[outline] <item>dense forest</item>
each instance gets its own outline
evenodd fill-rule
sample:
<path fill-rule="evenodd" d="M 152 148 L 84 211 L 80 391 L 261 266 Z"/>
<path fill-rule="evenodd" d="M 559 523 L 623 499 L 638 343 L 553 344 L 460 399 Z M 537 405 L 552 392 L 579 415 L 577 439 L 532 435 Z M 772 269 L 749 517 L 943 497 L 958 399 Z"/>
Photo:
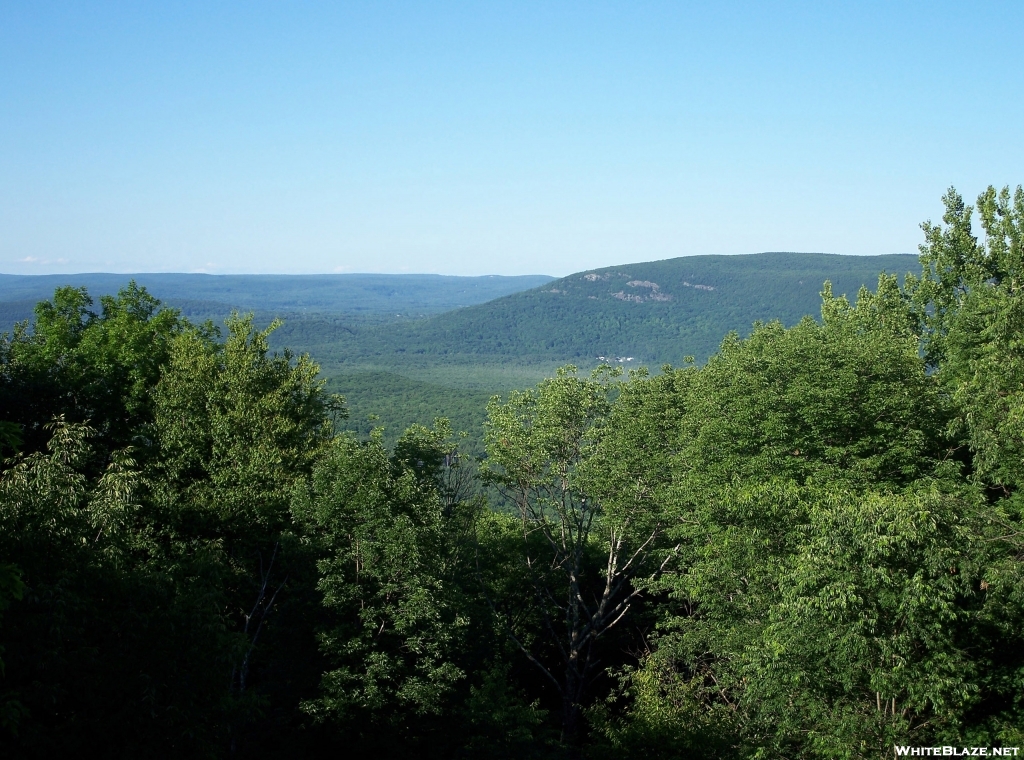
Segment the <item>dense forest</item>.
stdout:
<path fill-rule="evenodd" d="M 763 253 L 731 256 L 691 256 L 583 272 L 484 303 L 422 319 L 381 324 L 310 315 L 287 321 L 282 332 L 288 344 L 312 352 L 329 371 L 393 369 L 407 374 L 440 364 L 463 371 L 468 367 L 514 364 L 544 366 L 563 361 L 596 366 L 602 356 L 614 362 L 631 357 L 631 366 L 681 362 L 689 354 L 702 361 L 716 351 L 723 335 L 730 330 L 748 332 L 753 321 L 777 319 L 790 326 L 816 309 L 822 282 L 829 279 L 839 293 L 855 293 L 863 284 L 873 285 L 880 272 L 902 274 L 917 262 L 910 255 L 848 256 L 808 253 Z"/>
<path fill-rule="evenodd" d="M 0 342 L 0 673 L 0 754 L 14 759 L 91 752 L 110 757 L 332 757 L 340 754 L 435 758 L 885 758 L 898 746 L 1024 746 L 1024 513 L 1024 191 L 987 189 L 972 208 L 951 188 L 941 224 L 925 223 L 918 275 L 883 276 L 851 300 L 822 288 L 819 319 L 760 322 L 746 335 L 729 334 L 707 361 L 682 360 L 659 371 L 564 367 L 534 387 L 487 401 L 483 456 L 473 458 L 448 420 L 410 428 L 391 443 L 380 429 L 346 433 L 344 386 L 327 386 L 311 357 L 270 349 L 273 330 L 236 315 L 224 327 L 193 323 L 134 283 L 95 304 L 85 288 L 63 287 Z"/>
<path fill-rule="evenodd" d="M 315 356 L 332 389 L 344 394 L 351 414 L 345 427 L 364 433 L 374 424 L 384 427 L 385 441 L 391 445 L 409 424 L 430 425 L 436 416 L 449 417 L 456 428 L 470 431 L 468 442 L 474 453 L 481 453 L 485 401 L 491 394 L 532 386 L 568 362 L 586 372 L 606 362 L 631 368 L 679 363 L 690 354 L 703 364 L 731 329 L 747 336 L 753 323 L 777 319 L 789 327 L 819 308 L 821 284 L 828 279 L 837 293 L 855 294 L 864 284 L 873 286 L 881 272 L 903 274 L 918 265 L 911 255 L 848 256 L 808 253 L 766 253 L 732 256 L 692 256 L 581 272 L 488 302 L 419 319 L 398 318 L 395 314 L 366 314 L 358 321 L 350 314 L 288 314 L 270 339 L 272 347 L 288 346 Z M 266 325 L 271 320 L 258 313 L 256 322 Z"/>

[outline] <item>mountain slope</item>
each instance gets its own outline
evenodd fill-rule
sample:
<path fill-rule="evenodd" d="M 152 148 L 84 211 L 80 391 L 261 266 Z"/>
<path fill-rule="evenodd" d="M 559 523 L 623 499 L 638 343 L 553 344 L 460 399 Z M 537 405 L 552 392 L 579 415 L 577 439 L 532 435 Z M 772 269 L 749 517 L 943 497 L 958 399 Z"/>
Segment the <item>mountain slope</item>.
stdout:
<path fill-rule="evenodd" d="M 312 321 L 286 327 L 279 339 L 312 352 L 321 361 L 337 369 L 355 365 L 412 369 L 436 364 L 463 365 L 496 362 L 527 364 L 561 362 L 596 363 L 599 357 L 632 359 L 631 365 L 677 363 L 688 354 L 702 360 L 714 352 L 728 331 L 748 332 L 754 321 L 778 319 L 791 325 L 807 314 L 818 316 L 823 282 L 830 279 L 834 292 L 854 297 L 861 286 L 874 287 L 880 272 L 902 274 L 918 268 L 916 256 L 909 255 L 858 257 L 807 253 L 768 253 L 738 256 L 697 256 L 612 267 L 578 273 L 529 290 L 463 309 L 412 322 L 375 326 L 341 325 Z"/>

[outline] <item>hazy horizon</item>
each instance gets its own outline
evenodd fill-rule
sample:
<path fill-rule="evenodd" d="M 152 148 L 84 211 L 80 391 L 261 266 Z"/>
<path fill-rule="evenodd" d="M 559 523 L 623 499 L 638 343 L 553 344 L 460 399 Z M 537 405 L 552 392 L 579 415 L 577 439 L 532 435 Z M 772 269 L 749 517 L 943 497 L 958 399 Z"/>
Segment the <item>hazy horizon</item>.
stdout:
<path fill-rule="evenodd" d="M 127 270 L 123 271 L 105 270 L 49 272 L 8 272 L 0 271 L 0 276 L 53 276 L 98 275 L 203 275 L 215 277 L 222 276 L 242 277 L 246 276 L 263 277 L 372 276 L 429 276 L 474 278 L 497 277 L 549 277 L 557 279 L 581 272 L 633 263 L 640 264 L 682 258 L 706 256 L 752 256 L 777 253 L 801 253 L 819 255 L 854 256 L 865 257 L 897 255 L 917 255 L 916 253 L 902 252 L 874 253 L 853 253 L 847 254 L 816 251 L 760 251 L 751 253 L 719 254 L 688 254 L 678 257 L 669 257 L 662 259 L 638 260 L 585 268 L 556 274 L 545 272 L 526 272 L 515 274 L 490 273 L 469 275 L 452 274 L 424 271 L 390 272 L 363 271 L 341 272 L 312 271 L 306 272 L 272 272 L 232 271 L 216 272 L 169 270 Z"/>

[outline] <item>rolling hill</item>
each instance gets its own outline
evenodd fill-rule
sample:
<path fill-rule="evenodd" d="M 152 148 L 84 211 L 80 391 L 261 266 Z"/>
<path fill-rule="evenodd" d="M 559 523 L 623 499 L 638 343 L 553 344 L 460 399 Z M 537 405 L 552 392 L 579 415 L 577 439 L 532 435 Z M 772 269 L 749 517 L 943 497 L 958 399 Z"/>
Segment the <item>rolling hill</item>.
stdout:
<path fill-rule="evenodd" d="M 807 314 L 818 315 L 823 281 L 831 280 L 835 292 L 855 296 L 860 286 L 874 287 L 880 272 L 903 274 L 918 267 L 913 255 L 859 257 L 806 253 L 766 253 L 735 256 L 693 256 L 582 272 L 482 304 L 420 320 L 384 325 L 359 325 L 343 320 L 310 319 L 285 326 L 278 339 L 309 351 L 334 372 L 348 368 L 383 369 L 430 376 L 432 368 L 488 365 L 545 367 L 570 361 L 586 365 L 620 360 L 632 366 L 680 362 L 687 354 L 702 360 L 714 352 L 725 334 L 733 330 L 746 333 L 754 322 L 778 319 L 791 325 Z"/>
<path fill-rule="evenodd" d="M 756 320 L 779 319 L 788 325 L 820 312 L 820 291 L 825 280 L 832 281 L 834 292 L 854 296 L 861 286 L 874 287 L 880 272 L 900 274 L 919 269 L 915 255 L 848 257 L 820 254 L 769 253 L 744 256 L 701 256 L 607 268 L 582 272 L 482 304 L 420 320 L 380 325 L 358 324 L 342 317 L 332 320 L 317 318 L 286 322 L 276 336 L 277 343 L 308 350 L 322 365 L 333 389 L 347 396 L 351 413 L 350 428 L 366 433 L 372 414 L 385 426 L 389 442 L 412 421 L 427 424 L 436 416 L 449 416 L 457 428 L 469 431 L 477 451 L 487 395 L 533 385 L 561 364 L 573 362 L 585 370 L 607 361 L 630 367 L 680 362 L 686 354 L 705 360 L 731 329 L 746 334 Z"/>
<path fill-rule="evenodd" d="M 542 285 L 554 279 L 545 275 L 462 277 L 435 275 L 339 274 L 307 275 L 118 274 L 93 273 L 68 275 L 0 275 L 0 330 L 7 330 L 13 322 L 29 318 L 36 302 L 50 298 L 57 287 L 68 285 L 87 287 L 94 298 L 115 293 L 131 279 L 192 319 L 221 319 L 233 309 L 256 312 L 267 316 L 315 314 L 359 316 L 370 318 L 421 317 L 488 301 L 508 294 Z"/>

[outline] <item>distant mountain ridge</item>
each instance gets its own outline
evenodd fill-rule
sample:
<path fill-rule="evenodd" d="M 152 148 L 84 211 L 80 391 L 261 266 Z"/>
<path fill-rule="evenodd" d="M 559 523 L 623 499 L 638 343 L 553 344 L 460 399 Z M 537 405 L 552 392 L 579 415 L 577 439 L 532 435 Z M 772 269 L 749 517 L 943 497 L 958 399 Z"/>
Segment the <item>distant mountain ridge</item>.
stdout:
<path fill-rule="evenodd" d="M 373 316 L 399 314 L 419 317 L 485 302 L 508 294 L 542 285 L 555 278 L 545 275 L 463 277 L 421 274 L 224 275 L 159 273 L 125 274 L 88 273 L 68 275 L 0 275 L 0 329 L 7 329 L 12 322 L 29 317 L 36 302 L 51 298 L 56 287 L 68 285 L 87 287 L 92 297 L 115 293 L 132 279 L 169 305 L 178 308 L 190 318 L 222 318 L 233 309 L 271 315 L 313 313 Z"/>
<path fill-rule="evenodd" d="M 639 364 L 679 363 L 687 354 L 706 360 L 729 331 L 748 332 L 754 322 L 778 319 L 788 325 L 820 312 L 820 292 L 826 279 L 832 282 L 834 293 L 854 296 L 863 285 L 873 289 L 881 272 L 902 275 L 920 268 L 915 255 L 849 256 L 813 253 L 763 253 L 731 256 L 695 256 L 609 267 L 581 272 L 500 299 L 412 322 L 341 329 L 332 324 L 286 326 L 280 339 L 309 350 L 322 361 L 337 368 L 357 366 L 408 368 L 430 364 L 473 364 L 491 362 L 539 363 L 564 362 L 592 363 L 603 357 Z"/>
<path fill-rule="evenodd" d="M 683 257 L 587 270 L 558 279 L 542 276 L 502 277 L 449 277 L 437 275 L 208 275 L 170 274 L 0 275 L 0 330 L 29 315 L 34 302 L 50 297 L 59 285 L 86 286 L 94 297 L 115 291 L 133 277 L 160 299 L 192 318 L 222 319 L 232 309 L 255 312 L 262 323 L 279 314 L 286 322 L 275 336 L 275 344 L 311 353 L 330 373 L 355 369 L 405 372 L 429 367 L 483 364 L 550 365 L 563 362 L 591 363 L 603 358 L 633 364 L 679 363 L 686 354 L 702 360 L 714 352 L 728 331 L 747 332 L 755 321 L 779 320 L 791 325 L 807 314 L 818 316 L 823 281 L 831 280 L 834 292 L 855 295 L 860 286 L 874 287 L 881 271 L 902 275 L 919 267 L 914 255 L 842 256 L 833 254 L 773 252 L 747 255 Z"/>

